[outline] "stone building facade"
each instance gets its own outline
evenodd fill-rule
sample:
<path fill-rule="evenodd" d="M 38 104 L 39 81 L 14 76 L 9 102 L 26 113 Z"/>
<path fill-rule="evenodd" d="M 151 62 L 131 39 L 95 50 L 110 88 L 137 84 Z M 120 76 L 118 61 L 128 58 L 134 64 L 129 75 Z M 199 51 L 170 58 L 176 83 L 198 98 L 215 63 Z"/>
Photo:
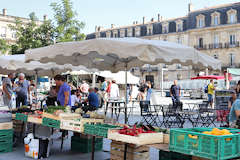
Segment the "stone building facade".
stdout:
<path fill-rule="evenodd" d="M 24 23 L 28 23 L 29 21 L 29 19 L 27 18 L 19 17 L 15 16 L 7 15 L 7 11 L 6 9 L 2 9 L 2 13 L 0 13 L 0 39 L 4 39 L 8 41 L 7 42 L 11 44 L 16 42 L 16 35 L 15 31 L 10 29 L 9 25 L 15 25 L 16 18 L 17 19 L 18 19 Z M 42 23 L 42 21 L 36 21 L 37 25 L 41 25 Z M 44 15 L 44 19 L 48 18 L 46 17 L 48 16 Z"/>
<path fill-rule="evenodd" d="M 136 37 L 148 39 L 162 40 L 167 41 L 174 42 L 193 47 L 204 53 L 222 61 L 223 70 L 229 67 L 240 67 L 240 46 L 239 42 L 240 32 L 240 2 L 234 3 L 216 6 L 197 10 L 193 10 L 193 4 L 188 4 L 188 13 L 186 16 L 177 18 L 163 20 L 159 14 L 156 22 L 154 19 L 147 23 L 144 16 L 142 23 L 134 22 L 133 25 L 118 27 L 112 25 L 110 29 L 103 29 L 100 27 L 96 27 L 94 33 L 87 35 L 87 39 L 90 39 L 102 37 Z M 158 65 L 156 70 L 144 67 L 140 69 L 134 69 L 145 79 L 153 79 L 153 81 L 158 82 L 161 77 L 161 68 L 167 68 L 168 70 L 163 74 L 164 80 L 183 79 L 188 79 L 192 76 L 196 75 L 200 70 L 193 71 L 193 68 L 189 67 L 182 67 L 178 64 L 171 66 L 166 66 L 163 64 Z M 213 72 L 210 74 L 222 74 Z M 160 85 L 157 82 L 156 87 Z M 151 74 L 153 78 L 149 78 Z M 157 66 L 152 66 L 153 68 Z"/>

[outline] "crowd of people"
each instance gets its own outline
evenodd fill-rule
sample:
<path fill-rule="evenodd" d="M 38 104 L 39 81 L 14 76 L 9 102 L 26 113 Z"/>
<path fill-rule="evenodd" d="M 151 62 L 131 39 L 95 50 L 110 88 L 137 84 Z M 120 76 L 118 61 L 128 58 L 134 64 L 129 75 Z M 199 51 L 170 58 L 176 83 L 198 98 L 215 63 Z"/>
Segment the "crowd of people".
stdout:
<path fill-rule="evenodd" d="M 32 98 L 36 96 L 36 85 L 32 82 L 34 81 L 29 81 L 25 79 L 25 75 L 22 73 L 18 74 L 17 78 L 16 76 L 15 78 L 15 73 L 10 73 L 7 77 L 3 79 L 3 99 L 4 105 L 9 106 L 7 107 L 12 108 L 14 104 L 13 103 L 13 97 L 16 97 L 16 106 L 17 108 L 21 106 L 19 105 L 28 105 L 29 103 L 33 103 L 34 99 Z"/>

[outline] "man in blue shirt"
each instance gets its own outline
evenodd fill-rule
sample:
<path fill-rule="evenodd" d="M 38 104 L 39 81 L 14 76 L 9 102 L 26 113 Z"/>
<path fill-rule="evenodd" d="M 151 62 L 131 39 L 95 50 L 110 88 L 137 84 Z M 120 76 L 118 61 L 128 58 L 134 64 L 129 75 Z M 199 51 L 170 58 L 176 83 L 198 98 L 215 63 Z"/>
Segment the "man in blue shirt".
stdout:
<path fill-rule="evenodd" d="M 89 102 L 87 103 L 90 105 L 83 107 L 83 111 L 86 113 L 88 111 L 92 111 L 97 110 L 97 109 L 99 106 L 99 99 L 97 94 L 95 93 L 93 88 L 89 88 L 89 93 L 88 97 L 85 102 Z"/>
<path fill-rule="evenodd" d="M 240 115 L 240 98 L 238 97 L 232 105 L 229 115 L 229 120 L 231 128 L 232 127 L 234 127 L 236 122 Z"/>
<path fill-rule="evenodd" d="M 71 106 L 71 89 L 69 85 L 65 82 L 65 78 L 61 75 L 56 75 L 54 78 L 55 82 L 57 87 L 59 87 L 59 90 L 57 95 L 57 99 L 61 106 Z"/>

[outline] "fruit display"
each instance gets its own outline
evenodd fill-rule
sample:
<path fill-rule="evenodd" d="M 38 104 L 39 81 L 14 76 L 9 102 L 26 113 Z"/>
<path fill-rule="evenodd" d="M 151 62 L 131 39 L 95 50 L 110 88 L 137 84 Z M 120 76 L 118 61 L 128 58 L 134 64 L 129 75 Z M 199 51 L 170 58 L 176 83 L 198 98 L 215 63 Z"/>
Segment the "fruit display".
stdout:
<path fill-rule="evenodd" d="M 229 130 L 225 129 L 221 129 L 223 130 L 217 128 L 213 128 L 212 131 L 206 131 L 202 132 L 203 134 L 212 135 L 218 136 L 227 135 L 232 135 L 232 134 Z"/>

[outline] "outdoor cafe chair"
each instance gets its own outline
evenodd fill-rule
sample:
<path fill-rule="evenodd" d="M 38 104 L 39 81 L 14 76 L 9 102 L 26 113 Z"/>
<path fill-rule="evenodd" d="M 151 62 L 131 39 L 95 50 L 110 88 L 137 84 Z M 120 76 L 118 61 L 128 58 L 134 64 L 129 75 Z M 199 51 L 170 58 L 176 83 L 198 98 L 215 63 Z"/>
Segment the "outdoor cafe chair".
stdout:
<path fill-rule="evenodd" d="M 154 105 L 150 105 L 150 102 L 148 101 L 140 101 L 140 110 L 141 114 L 140 114 L 142 118 L 141 123 L 143 123 L 147 125 L 156 126 L 158 126 L 158 111 L 157 111 L 155 106 Z"/>
<path fill-rule="evenodd" d="M 163 125 L 167 128 L 174 128 L 172 127 L 182 128 L 184 123 L 184 121 L 181 116 L 178 112 L 178 109 L 175 108 L 171 105 L 165 105 L 165 107 L 164 105 L 162 109 L 163 119 Z"/>

